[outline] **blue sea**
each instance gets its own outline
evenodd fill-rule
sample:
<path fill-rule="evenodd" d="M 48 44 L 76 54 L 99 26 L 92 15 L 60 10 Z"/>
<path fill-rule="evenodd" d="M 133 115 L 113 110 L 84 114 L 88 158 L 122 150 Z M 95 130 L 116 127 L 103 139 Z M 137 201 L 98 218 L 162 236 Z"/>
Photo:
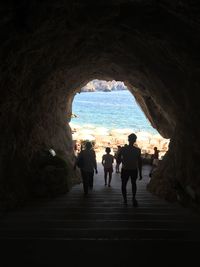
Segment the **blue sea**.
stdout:
<path fill-rule="evenodd" d="M 109 130 L 116 129 L 131 129 L 135 132 L 140 131 L 145 131 L 154 134 L 158 133 L 152 126 L 137 103 L 133 95 L 127 90 L 121 90 L 123 91 L 100 92 L 84 92 L 76 94 L 72 106 L 72 113 L 78 116 L 70 120 L 74 125 L 78 125 L 83 127 L 89 124 L 95 127 L 104 127 Z"/>

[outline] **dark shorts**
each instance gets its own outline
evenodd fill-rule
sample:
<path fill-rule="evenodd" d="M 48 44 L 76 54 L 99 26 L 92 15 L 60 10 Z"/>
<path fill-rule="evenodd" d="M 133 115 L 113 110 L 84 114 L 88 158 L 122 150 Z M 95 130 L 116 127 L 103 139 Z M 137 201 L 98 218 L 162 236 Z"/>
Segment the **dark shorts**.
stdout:
<path fill-rule="evenodd" d="M 136 169 L 132 170 L 128 170 L 122 169 L 121 172 L 121 179 L 124 180 L 122 179 L 128 180 L 130 176 L 131 180 L 136 180 L 138 175 L 138 170 Z"/>
<path fill-rule="evenodd" d="M 104 172 L 107 173 L 112 173 L 113 172 L 113 168 L 112 167 L 110 168 L 104 168 Z"/>

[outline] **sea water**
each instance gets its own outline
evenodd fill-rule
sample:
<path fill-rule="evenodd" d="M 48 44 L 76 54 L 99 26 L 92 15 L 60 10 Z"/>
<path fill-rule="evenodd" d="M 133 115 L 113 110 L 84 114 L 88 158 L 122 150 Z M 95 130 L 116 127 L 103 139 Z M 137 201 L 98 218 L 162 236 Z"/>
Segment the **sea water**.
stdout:
<path fill-rule="evenodd" d="M 78 125 L 82 127 L 87 127 L 88 124 L 94 127 L 103 127 L 109 130 L 116 129 L 131 129 L 133 132 L 144 131 L 154 134 L 158 133 L 151 125 L 133 96 L 129 90 L 120 90 L 122 91 L 100 92 L 83 92 L 76 94 L 72 106 L 72 113 L 76 115 L 77 117 L 71 119 L 71 123 L 74 125 Z"/>

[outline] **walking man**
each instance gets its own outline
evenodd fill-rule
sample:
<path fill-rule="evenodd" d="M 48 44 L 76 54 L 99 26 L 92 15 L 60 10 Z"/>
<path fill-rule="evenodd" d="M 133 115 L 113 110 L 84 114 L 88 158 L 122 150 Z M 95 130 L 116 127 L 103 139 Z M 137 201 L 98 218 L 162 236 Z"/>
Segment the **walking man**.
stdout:
<path fill-rule="evenodd" d="M 81 172 L 82 179 L 83 183 L 84 194 L 87 195 L 88 193 L 88 188 L 93 189 L 94 169 L 96 174 L 98 173 L 97 168 L 96 156 L 95 152 L 92 148 L 92 144 L 90 142 L 86 142 L 85 147 L 85 149 L 81 151 L 79 155 L 75 164 L 75 169 L 77 165 L 80 168 Z"/>
<path fill-rule="evenodd" d="M 137 136 L 133 133 L 128 136 L 128 139 L 129 145 L 122 147 L 119 153 L 119 159 L 122 163 L 121 176 L 122 185 L 121 188 L 124 201 L 124 204 L 127 205 L 127 193 L 126 188 L 129 177 L 131 178 L 132 190 L 132 202 L 134 207 L 138 207 L 138 203 L 135 197 L 137 189 L 136 182 L 138 175 L 138 170 L 139 172 L 139 180 L 143 179 L 142 178 L 142 167 L 141 150 L 137 147 L 134 146 L 135 141 L 136 143 Z"/>

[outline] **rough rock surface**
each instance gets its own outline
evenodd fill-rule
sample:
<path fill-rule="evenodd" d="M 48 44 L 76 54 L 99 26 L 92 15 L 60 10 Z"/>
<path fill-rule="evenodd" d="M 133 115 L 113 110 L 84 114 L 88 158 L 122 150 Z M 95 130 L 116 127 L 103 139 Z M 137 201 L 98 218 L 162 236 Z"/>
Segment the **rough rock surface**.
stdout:
<path fill-rule="evenodd" d="M 76 175 L 72 175 L 73 159 L 71 132 L 68 124 L 71 114 L 71 105 L 75 94 L 88 82 L 93 79 L 120 80 L 124 82 L 135 96 L 152 125 L 165 137 L 171 139 L 170 149 L 158 170 L 148 186 L 149 190 L 164 198 L 171 200 L 180 200 L 199 205 L 200 193 L 200 147 L 198 122 L 200 114 L 198 92 L 200 83 L 199 46 L 200 15 L 198 1 L 172 1 L 168 0 L 158 1 L 132 0 L 104 1 L 100 3 L 92 1 L 65 1 L 61 0 L 53 1 L 9 1 L 2 1 L 0 10 L 1 40 L 0 54 L 1 62 L 0 88 L 1 92 L 0 105 L 0 177 L 1 190 L 0 195 L 3 202 L 16 201 L 20 198 L 24 199 L 29 193 L 27 182 L 30 169 L 30 163 L 37 152 L 46 149 L 53 148 L 67 162 L 68 170 L 67 180 L 76 179 Z"/>

